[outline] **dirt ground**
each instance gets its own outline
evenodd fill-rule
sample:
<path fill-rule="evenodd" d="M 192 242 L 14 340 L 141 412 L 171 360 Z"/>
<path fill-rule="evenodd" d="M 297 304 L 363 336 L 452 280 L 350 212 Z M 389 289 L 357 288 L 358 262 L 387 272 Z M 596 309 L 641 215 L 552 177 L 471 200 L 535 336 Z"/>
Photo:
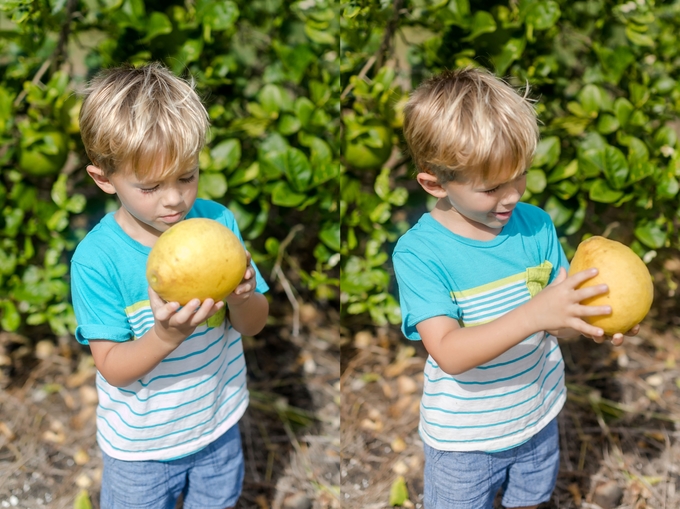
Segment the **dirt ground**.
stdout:
<path fill-rule="evenodd" d="M 569 395 L 567 404 L 559 417 L 562 457 L 557 487 L 550 502 L 540 509 L 609 509 L 680 509 L 680 434 L 676 428 L 680 418 L 680 370 L 676 363 L 680 358 L 680 328 L 670 327 L 663 333 L 646 324 L 637 337 L 627 339 L 625 346 L 598 345 L 584 338 L 561 345 L 565 360 Z M 342 455 L 341 466 L 343 507 L 377 509 L 390 508 L 390 488 L 400 476 L 405 480 L 410 499 L 403 504 L 407 508 L 422 508 L 423 491 L 422 474 L 423 465 L 422 444 L 417 432 L 419 405 L 426 354 L 419 342 L 406 342 L 397 328 L 365 329 L 343 340 L 342 395 Z"/>
<path fill-rule="evenodd" d="M 237 507 L 241 509 L 339 509 L 339 427 L 339 318 L 335 309 L 302 303 L 299 313 L 299 333 L 294 335 L 292 308 L 283 292 L 274 292 L 270 324 L 255 338 L 244 338 L 244 347 L 247 358 L 251 404 L 241 423 L 246 469 L 244 490 Z M 97 398 L 93 383 L 95 370 L 90 353 L 71 338 L 30 338 L 0 332 L 0 366 L 4 365 L 0 378 L 0 437 L 0 508 L 39 509 L 86 509 L 89 505 L 76 505 L 89 499 L 93 508 L 98 509 L 101 472 L 101 455 L 96 445 L 94 416 Z"/>

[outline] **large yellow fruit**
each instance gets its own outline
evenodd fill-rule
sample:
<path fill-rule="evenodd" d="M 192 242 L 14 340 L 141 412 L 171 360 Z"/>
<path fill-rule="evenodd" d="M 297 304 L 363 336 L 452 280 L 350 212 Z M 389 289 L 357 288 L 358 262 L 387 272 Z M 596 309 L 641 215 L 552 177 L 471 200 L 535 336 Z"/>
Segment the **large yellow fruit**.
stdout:
<path fill-rule="evenodd" d="M 650 310 L 653 299 L 653 283 L 647 266 L 630 248 L 621 243 L 598 236 L 594 236 L 582 242 L 578 247 L 570 265 L 570 275 L 591 268 L 598 268 L 598 275 L 582 284 L 581 288 L 601 284 L 607 284 L 609 289 L 607 293 L 584 300 L 582 304 L 595 306 L 608 305 L 612 308 L 612 314 L 583 318 L 588 322 L 603 329 L 606 335 L 610 336 L 616 333 L 625 333 L 644 318 Z"/>
<path fill-rule="evenodd" d="M 147 261 L 146 276 L 151 288 L 168 302 L 178 302 L 183 306 L 196 297 L 202 301 L 209 298 L 219 301 L 224 300 L 238 285 L 246 272 L 246 257 L 245 250 L 236 235 L 228 228 L 215 220 L 202 218 L 192 218 L 179 222 L 163 233 L 153 247 Z"/>

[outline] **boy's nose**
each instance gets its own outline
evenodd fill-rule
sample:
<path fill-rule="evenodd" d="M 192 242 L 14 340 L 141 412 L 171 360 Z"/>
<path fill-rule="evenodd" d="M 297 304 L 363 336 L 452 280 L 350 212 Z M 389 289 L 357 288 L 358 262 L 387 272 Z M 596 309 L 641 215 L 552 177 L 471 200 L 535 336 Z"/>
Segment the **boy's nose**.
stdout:
<path fill-rule="evenodd" d="M 508 190 L 504 195 L 501 201 L 503 205 L 513 205 L 520 201 L 522 195 L 519 191 L 515 186 L 511 186 Z"/>
<path fill-rule="evenodd" d="M 163 196 L 163 205 L 169 207 L 173 207 L 178 205 L 182 203 L 183 199 L 181 191 L 179 189 L 171 187 L 167 189 Z"/>

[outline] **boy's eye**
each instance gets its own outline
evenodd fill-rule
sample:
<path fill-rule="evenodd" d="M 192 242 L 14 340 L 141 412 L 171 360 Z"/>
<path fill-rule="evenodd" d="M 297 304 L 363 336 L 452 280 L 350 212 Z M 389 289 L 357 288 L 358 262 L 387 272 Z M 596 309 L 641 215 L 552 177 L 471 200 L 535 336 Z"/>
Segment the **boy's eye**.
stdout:
<path fill-rule="evenodd" d="M 180 179 L 181 182 L 184 183 L 190 183 L 194 181 L 196 177 L 196 174 L 194 174 L 189 177 Z"/>
<path fill-rule="evenodd" d="M 499 189 L 499 186 L 496 187 L 492 189 L 487 190 L 483 191 L 488 194 L 494 193 L 495 191 Z"/>
<path fill-rule="evenodd" d="M 157 185 L 151 188 L 141 188 L 142 193 L 149 194 L 147 193 L 151 193 L 157 190 L 160 187 Z"/>

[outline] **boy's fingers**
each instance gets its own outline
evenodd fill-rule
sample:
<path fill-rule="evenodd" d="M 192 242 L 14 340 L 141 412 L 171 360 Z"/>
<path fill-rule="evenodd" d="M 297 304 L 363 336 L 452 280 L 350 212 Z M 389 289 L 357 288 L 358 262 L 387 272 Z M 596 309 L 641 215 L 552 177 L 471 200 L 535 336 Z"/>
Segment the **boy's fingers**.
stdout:
<path fill-rule="evenodd" d="M 597 343 L 601 343 L 605 341 L 606 338 L 602 329 L 589 324 L 581 320 L 576 324 L 572 328 L 577 331 L 583 335 L 592 339 Z"/>
<path fill-rule="evenodd" d="M 615 346 L 620 346 L 624 341 L 624 335 L 620 333 L 615 333 L 613 337 L 611 339 L 611 343 Z"/>
<path fill-rule="evenodd" d="M 193 299 L 186 304 L 177 312 L 175 316 L 176 320 L 176 324 L 180 325 L 188 323 L 192 318 L 195 312 L 199 309 L 201 304 L 199 299 Z"/>
<path fill-rule="evenodd" d="M 195 313 L 191 316 L 190 325 L 197 326 L 203 322 L 213 314 L 213 310 L 215 303 L 213 299 L 207 297 L 203 302 Z"/>
<path fill-rule="evenodd" d="M 581 288 L 575 291 L 576 295 L 580 302 L 591 297 L 604 294 L 608 292 L 609 289 L 607 284 L 598 285 Z"/>
<path fill-rule="evenodd" d="M 612 310 L 610 306 L 599 306 L 579 305 L 577 316 L 606 316 L 612 314 Z"/>
<path fill-rule="evenodd" d="M 637 324 L 628 331 L 623 334 L 623 335 L 628 336 L 633 336 L 637 335 L 640 329 L 640 325 L 638 324 Z"/>
<path fill-rule="evenodd" d="M 595 268 L 591 268 L 576 273 L 568 278 L 571 282 L 573 287 L 575 288 L 589 279 L 593 278 L 598 274 L 598 270 Z"/>

